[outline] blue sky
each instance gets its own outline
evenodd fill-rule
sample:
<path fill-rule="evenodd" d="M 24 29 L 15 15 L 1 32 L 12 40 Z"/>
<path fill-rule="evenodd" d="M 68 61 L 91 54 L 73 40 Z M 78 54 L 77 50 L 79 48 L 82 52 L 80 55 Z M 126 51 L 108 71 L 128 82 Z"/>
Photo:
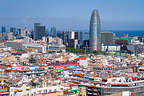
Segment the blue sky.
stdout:
<path fill-rule="evenodd" d="M 33 23 L 38 22 L 42 23 L 42 24 L 47 26 L 48 29 L 52 26 L 56 26 L 58 30 L 63 30 L 67 28 L 70 28 L 76 30 L 88 30 L 89 26 L 89 22 L 91 13 L 93 9 L 98 9 L 99 11 L 100 16 L 103 30 L 144 30 L 144 8 L 143 3 L 144 5 L 144 0 L 0 0 L 0 26 L 11 26 L 22 27 L 26 26 L 29 27 L 33 27 Z"/>

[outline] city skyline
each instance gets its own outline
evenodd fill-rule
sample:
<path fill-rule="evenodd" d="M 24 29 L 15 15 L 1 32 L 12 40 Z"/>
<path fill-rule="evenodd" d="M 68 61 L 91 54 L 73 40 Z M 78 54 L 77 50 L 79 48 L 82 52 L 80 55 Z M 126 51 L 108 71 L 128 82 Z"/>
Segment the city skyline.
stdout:
<path fill-rule="evenodd" d="M 104 30 L 144 30 L 144 26 L 143 28 L 144 22 L 143 17 L 144 15 L 143 10 L 143 6 L 144 0 L 134 1 L 129 0 L 123 1 L 117 0 L 119 1 L 112 0 L 106 1 L 108 0 L 102 0 L 100 1 L 96 0 L 92 0 L 91 2 L 88 0 L 83 1 L 83 0 L 76 1 L 76 0 L 69 1 L 65 0 L 57 1 L 59 0 L 45 0 L 41 1 L 29 0 L 20 0 L 22 1 L 16 0 L 10 0 L 12 1 L 6 0 L 1 0 L 0 3 L 2 4 L 0 7 L 1 14 L 0 19 L 0 26 L 7 26 L 11 27 L 12 26 L 21 27 L 26 26 L 31 28 L 33 27 L 33 23 L 39 22 L 49 27 L 54 26 L 59 30 L 63 30 L 69 28 L 76 30 L 88 30 L 89 26 L 89 24 L 90 14 L 93 9 L 98 9 L 100 14 L 101 14 L 102 28 Z"/>
<path fill-rule="evenodd" d="M 0 8 L 0 96 L 119 96 L 144 96 L 144 25 L 144 18 L 143 8 L 144 0 L 79 0 L 0 0 L 1 5 Z"/>

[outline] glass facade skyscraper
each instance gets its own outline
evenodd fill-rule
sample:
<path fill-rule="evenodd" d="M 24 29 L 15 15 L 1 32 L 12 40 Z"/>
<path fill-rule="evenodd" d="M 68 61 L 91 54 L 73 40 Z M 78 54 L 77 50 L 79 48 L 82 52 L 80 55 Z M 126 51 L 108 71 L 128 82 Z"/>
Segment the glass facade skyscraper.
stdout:
<path fill-rule="evenodd" d="M 57 36 L 57 32 L 55 27 L 52 27 L 51 30 L 51 36 L 56 37 Z"/>
<path fill-rule="evenodd" d="M 41 26 L 40 23 L 34 23 L 34 40 L 41 40 L 42 38 L 42 37 L 46 36 L 45 30 L 45 26 Z"/>
<path fill-rule="evenodd" d="M 100 50 L 101 48 L 101 35 L 100 37 L 101 33 L 100 35 L 101 29 L 100 17 L 98 11 L 99 10 L 94 9 L 96 10 L 93 10 L 91 17 L 90 24 L 90 31 L 89 29 L 90 33 L 90 46 L 92 50 Z"/>

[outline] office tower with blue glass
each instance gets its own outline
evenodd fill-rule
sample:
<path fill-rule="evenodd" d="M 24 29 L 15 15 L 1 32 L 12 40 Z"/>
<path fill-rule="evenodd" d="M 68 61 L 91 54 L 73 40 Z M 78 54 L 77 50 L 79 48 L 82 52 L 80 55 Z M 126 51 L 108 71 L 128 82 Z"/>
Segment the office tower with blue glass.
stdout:
<path fill-rule="evenodd" d="M 100 17 L 98 11 L 99 10 L 94 9 L 96 10 L 93 10 L 90 21 L 90 31 L 89 29 L 90 33 L 90 49 L 93 50 L 100 50 L 101 48 L 101 33 L 100 35 L 101 29 Z"/>
<path fill-rule="evenodd" d="M 5 36 L 6 32 L 6 27 L 2 26 L 1 30 L 2 36 Z"/>
<path fill-rule="evenodd" d="M 14 27 L 10 27 L 10 32 L 14 33 L 13 34 L 13 36 L 16 36 L 17 34 L 16 28 Z"/>
<path fill-rule="evenodd" d="M 51 36 L 56 37 L 57 36 L 57 32 L 55 27 L 52 27 L 51 30 Z"/>
<path fill-rule="evenodd" d="M 41 26 L 41 24 L 39 23 L 34 23 L 34 40 L 41 40 L 42 38 L 42 37 L 46 36 L 45 30 L 45 26 Z"/>

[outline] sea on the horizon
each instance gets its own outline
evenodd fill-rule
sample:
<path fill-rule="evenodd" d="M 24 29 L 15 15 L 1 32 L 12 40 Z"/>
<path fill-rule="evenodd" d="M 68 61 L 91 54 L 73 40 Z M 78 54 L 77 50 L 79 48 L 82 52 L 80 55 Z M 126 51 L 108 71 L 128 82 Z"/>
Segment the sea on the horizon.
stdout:
<path fill-rule="evenodd" d="M 127 30 L 119 30 L 121 31 L 117 30 L 118 31 L 114 30 L 111 32 L 114 32 L 116 36 L 121 37 L 119 36 L 124 36 L 125 34 L 129 34 L 127 35 L 132 37 L 135 36 L 144 36 L 144 30 L 137 30 L 139 31 L 135 30 L 131 30 L 133 31 Z"/>

